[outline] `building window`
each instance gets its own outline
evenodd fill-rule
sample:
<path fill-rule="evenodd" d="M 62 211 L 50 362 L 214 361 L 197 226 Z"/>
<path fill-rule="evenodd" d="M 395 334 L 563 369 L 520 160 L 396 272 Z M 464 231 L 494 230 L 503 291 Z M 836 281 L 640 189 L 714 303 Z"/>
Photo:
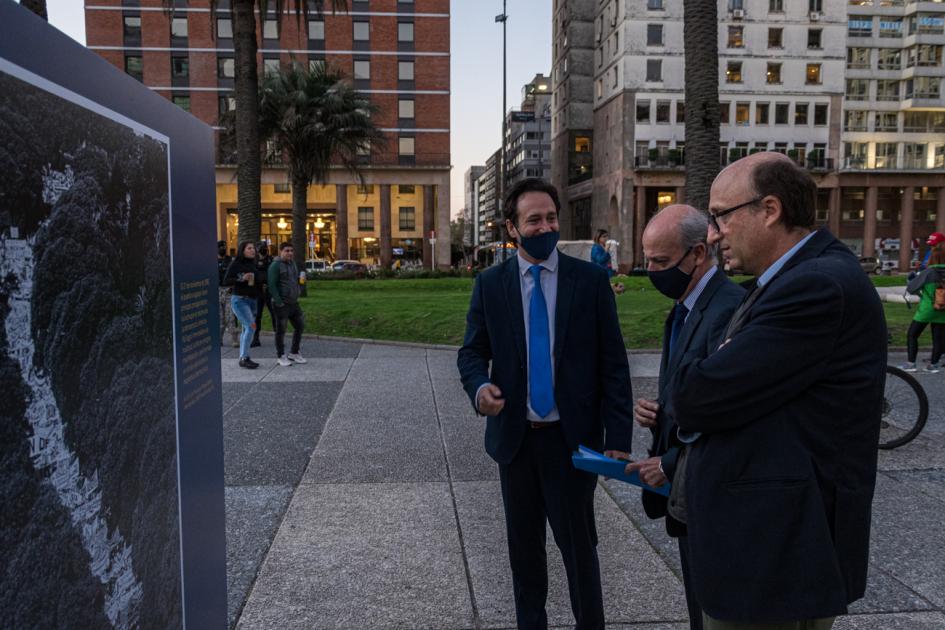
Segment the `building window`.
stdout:
<path fill-rule="evenodd" d="M 398 64 L 398 79 L 402 81 L 414 81 L 414 61 L 400 61 Z"/>
<path fill-rule="evenodd" d="M 224 78 L 231 79 L 235 77 L 235 58 L 227 58 L 221 57 L 217 59 L 217 72 L 218 78 Z"/>
<path fill-rule="evenodd" d="M 822 49 L 822 29 L 815 29 L 811 28 L 813 29 L 808 29 L 808 34 L 807 45 L 808 49 Z"/>
<path fill-rule="evenodd" d="M 415 137 L 400 137 L 399 142 L 398 151 L 400 156 L 415 156 Z"/>
<path fill-rule="evenodd" d="M 878 69 L 883 70 L 898 70 L 902 68 L 901 55 L 900 49 L 878 49 Z"/>
<path fill-rule="evenodd" d="M 189 78 L 189 60 L 187 56 L 171 56 L 171 67 L 172 77 L 177 78 Z"/>
<path fill-rule="evenodd" d="M 869 81 L 864 79 L 846 79 L 846 86 L 845 97 L 849 100 L 867 100 Z"/>
<path fill-rule="evenodd" d="M 358 231 L 373 231 L 374 227 L 374 212 L 373 207 L 358 207 Z"/>
<path fill-rule="evenodd" d="M 849 47 L 847 50 L 847 62 L 846 67 L 849 69 L 868 69 L 870 66 L 870 48 L 854 47 Z"/>
<path fill-rule="evenodd" d="M 727 61 L 726 78 L 726 83 L 742 83 L 742 61 Z"/>
<path fill-rule="evenodd" d="M 867 131 L 867 116 L 868 112 L 860 110 L 848 110 L 845 112 L 844 131 Z"/>
<path fill-rule="evenodd" d="M 795 103 L 795 115 L 794 124 L 806 126 L 808 123 L 808 117 L 809 105 L 806 103 Z"/>
<path fill-rule="evenodd" d="M 744 26 L 730 26 L 728 28 L 728 41 L 727 46 L 730 48 L 744 48 Z"/>
<path fill-rule="evenodd" d="M 650 100 L 643 100 L 641 101 L 637 101 L 636 106 L 636 123 L 650 123 Z"/>
<path fill-rule="evenodd" d="M 354 80 L 370 80 L 370 62 L 366 60 L 354 60 Z"/>
<path fill-rule="evenodd" d="M 182 18 L 174 17 L 171 22 L 171 37 L 179 39 L 188 38 L 188 22 L 186 17 Z"/>
<path fill-rule="evenodd" d="M 663 0 L 647 0 L 647 10 L 663 10 Z"/>
<path fill-rule="evenodd" d="M 325 36 L 325 24 L 323 20 L 308 20 L 308 38 L 311 40 L 324 40 Z"/>
<path fill-rule="evenodd" d="M 353 21 L 353 41 L 370 41 L 370 23 L 367 21 Z"/>
<path fill-rule="evenodd" d="M 886 168 L 896 168 L 897 164 L 896 156 L 897 154 L 897 143 L 876 143 L 875 168 L 879 169 Z"/>
<path fill-rule="evenodd" d="M 398 185 L 398 194 L 403 195 L 411 195 L 415 194 L 415 185 Z"/>
<path fill-rule="evenodd" d="M 784 125 L 788 124 L 789 104 L 787 103 L 775 103 L 775 124 L 780 125 Z"/>
<path fill-rule="evenodd" d="M 807 64 L 806 69 L 806 84 L 811 85 L 821 84 L 821 64 L 817 63 L 818 64 Z"/>
<path fill-rule="evenodd" d="M 766 102 L 762 103 L 760 102 L 755 104 L 755 125 L 765 125 L 769 124 L 769 113 L 770 105 Z"/>
<path fill-rule="evenodd" d="M 656 123 L 670 123 L 670 111 L 671 101 L 657 101 L 656 106 Z"/>
<path fill-rule="evenodd" d="M 398 42 L 414 42 L 414 24 L 411 22 L 398 22 Z"/>
<path fill-rule="evenodd" d="M 769 84 L 779 84 L 782 82 L 781 77 L 781 63 L 767 63 L 766 82 Z"/>
<path fill-rule="evenodd" d="M 768 48 L 775 48 L 779 49 L 783 47 L 783 28 L 768 28 Z"/>
<path fill-rule="evenodd" d="M 618 70 L 618 66 L 615 65 L 613 68 L 613 82 L 612 86 L 617 89 L 619 81 Z"/>
<path fill-rule="evenodd" d="M 720 124 L 729 124 L 731 119 L 730 114 L 730 102 L 719 102 Z"/>
<path fill-rule="evenodd" d="M 684 101 L 677 101 L 676 106 L 676 124 L 685 124 L 685 105 Z"/>
<path fill-rule="evenodd" d="M 662 81 L 661 74 L 661 68 L 662 60 L 658 59 L 647 59 L 647 68 L 646 81 L 651 82 L 657 82 Z"/>
<path fill-rule="evenodd" d="M 179 107 L 186 111 L 190 112 L 190 97 L 182 95 L 172 95 L 172 102 Z"/>
<path fill-rule="evenodd" d="M 647 24 L 647 46 L 663 46 L 663 26 L 660 24 Z"/>
<path fill-rule="evenodd" d="M 877 90 L 876 99 L 879 101 L 894 102 L 900 100 L 900 89 L 898 80 L 877 80 Z"/>
<path fill-rule="evenodd" d="M 879 33 L 880 37 L 897 38 L 902 36 L 902 19 L 894 19 L 886 17 L 882 17 L 880 20 L 880 26 Z"/>
<path fill-rule="evenodd" d="M 374 184 L 359 184 L 356 188 L 356 193 L 359 195 L 370 195 L 374 193 Z"/>
<path fill-rule="evenodd" d="M 415 101 L 412 99 L 398 99 L 398 114 L 400 119 L 413 119 L 415 116 Z"/>
<path fill-rule="evenodd" d="M 266 19 L 263 24 L 263 38 L 273 40 L 278 39 L 278 27 L 277 20 L 273 19 Z"/>
<path fill-rule="evenodd" d="M 231 19 L 227 18 L 218 18 L 216 22 L 217 36 L 220 39 L 232 39 L 233 36 L 232 23 Z"/>
<path fill-rule="evenodd" d="M 869 17 L 852 17 L 848 19 L 848 37 L 872 37 L 872 19 Z"/>
<path fill-rule="evenodd" d="M 280 70 L 280 63 L 279 59 L 265 58 L 263 61 L 264 65 L 263 67 L 264 75 L 268 75 L 277 74 Z"/>
<path fill-rule="evenodd" d="M 123 33 L 125 38 L 134 39 L 140 39 L 141 35 L 141 16 L 124 16 L 123 21 Z"/>
<path fill-rule="evenodd" d="M 236 101 L 235 97 L 231 96 L 219 96 L 219 114 L 222 116 L 236 109 Z"/>
<path fill-rule="evenodd" d="M 416 213 L 414 207 L 399 207 L 399 227 L 400 231 L 412 231 L 416 229 Z"/>
<path fill-rule="evenodd" d="M 826 126 L 828 123 L 828 105 L 824 103 L 819 103 L 814 105 L 814 126 Z"/>
<path fill-rule="evenodd" d="M 823 4 L 822 0 L 809 0 L 809 11 L 812 12 L 818 12 L 818 13 L 823 11 Z"/>
<path fill-rule="evenodd" d="M 769 0 L 769 13 L 784 13 L 784 0 Z"/>
<path fill-rule="evenodd" d="M 880 132 L 898 132 L 898 113 L 894 112 L 879 112 L 876 114 L 875 131 Z"/>
<path fill-rule="evenodd" d="M 750 103 L 746 102 L 737 102 L 735 108 L 735 124 L 739 126 L 748 126 L 750 123 Z"/>
<path fill-rule="evenodd" d="M 125 56 L 125 72 L 140 81 L 143 79 L 143 58 L 140 56 Z"/>

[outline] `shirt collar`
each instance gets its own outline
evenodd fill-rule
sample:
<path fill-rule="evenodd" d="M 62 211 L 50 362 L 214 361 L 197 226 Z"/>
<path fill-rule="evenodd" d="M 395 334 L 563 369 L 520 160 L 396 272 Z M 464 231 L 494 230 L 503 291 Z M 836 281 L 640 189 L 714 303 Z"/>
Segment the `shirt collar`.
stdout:
<path fill-rule="evenodd" d="M 784 254 L 762 274 L 757 278 L 757 284 L 760 288 L 767 284 L 806 243 L 816 234 L 816 229 L 802 239 Z"/>
<path fill-rule="evenodd" d="M 691 312 L 708 283 L 715 274 L 718 268 L 717 265 L 713 265 L 702 277 L 689 295 L 685 299 L 682 304 L 687 310 Z"/>
<path fill-rule="evenodd" d="M 557 270 L 559 260 L 557 248 L 554 248 L 548 259 L 542 261 L 538 263 L 543 268 L 553 273 Z M 528 261 L 521 255 L 521 251 L 518 252 L 517 257 L 520 275 L 524 276 L 528 273 L 533 264 Z"/>

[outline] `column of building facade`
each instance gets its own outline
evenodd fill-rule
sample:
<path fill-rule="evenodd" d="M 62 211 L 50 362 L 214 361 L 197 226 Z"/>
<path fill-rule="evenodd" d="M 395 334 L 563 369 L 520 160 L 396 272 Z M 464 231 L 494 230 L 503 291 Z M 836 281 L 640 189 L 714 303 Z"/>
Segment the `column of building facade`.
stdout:
<path fill-rule="evenodd" d="M 336 232 L 335 255 L 336 259 L 343 260 L 349 258 L 348 209 L 347 188 L 347 184 L 336 184 Z"/>
<path fill-rule="evenodd" d="M 684 204 L 686 199 L 685 186 L 680 186 L 675 188 L 675 204 Z M 707 210 L 706 208 L 701 210 Z"/>
<path fill-rule="evenodd" d="M 862 256 L 874 256 L 876 253 L 875 242 L 877 231 L 877 220 L 878 188 L 875 186 L 869 186 L 866 190 L 865 198 L 864 219 L 863 246 Z"/>
<path fill-rule="evenodd" d="M 437 242 L 435 258 L 437 269 L 448 269 L 451 263 L 451 236 L 449 231 L 450 221 L 450 190 L 449 173 L 440 176 L 435 192 L 435 201 L 433 209 L 436 217 L 436 225 L 442 226 L 437 234 Z"/>
<path fill-rule="evenodd" d="M 943 233 L 945 233 L 945 187 L 941 187 L 937 191 L 936 220 L 936 231 Z"/>
<path fill-rule="evenodd" d="M 914 200 L 915 186 L 906 186 L 901 199 L 900 226 L 900 231 L 899 270 L 905 271 L 910 269 L 910 265 L 912 252 L 911 243 L 913 236 L 914 206 Z"/>
<path fill-rule="evenodd" d="M 634 236 L 633 251 L 633 267 L 640 267 L 643 265 L 642 236 L 645 225 L 646 211 L 645 207 L 646 193 L 646 188 L 642 186 L 637 186 L 635 191 L 634 202 L 634 227 L 633 232 Z"/>
<path fill-rule="evenodd" d="M 391 184 L 380 184 L 380 236 L 379 240 L 380 254 L 380 263 L 382 267 L 389 268 L 392 261 L 391 213 Z"/>
<path fill-rule="evenodd" d="M 828 206 L 828 228 L 834 236 L 839 236 L 840 230 L 841 198 L 841 188 L 838 186 L 833 188 L 829 189 Z"/>
<path fill-rule="evenodd" d="M 433 262 L 431 257 L 432 251 L 430 240 L 430 233 L 434 230 L 435 220 L 435 200 L 434 202 L 435 188 L 433 185 L 423 185 L 423 226 L 421 240 L 422 238 L 422 258 L 424 267 L 430 267 Z M 437 238 L 443 238 L 443 235 L 437 234 Z"/>

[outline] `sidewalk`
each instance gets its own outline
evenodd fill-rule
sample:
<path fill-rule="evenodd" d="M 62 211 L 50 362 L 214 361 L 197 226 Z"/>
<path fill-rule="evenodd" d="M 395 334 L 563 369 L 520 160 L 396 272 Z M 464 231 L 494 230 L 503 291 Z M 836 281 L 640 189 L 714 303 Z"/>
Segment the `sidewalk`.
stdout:
<path fill-rule="evenodd" d="M 452 350 L 307 339 L 302 349 L 310 363 L 280 369 L 270 357 L 273 337 L 263 336 L 264 346 L 253 353 L 262 366 L 254 372 L 238 368 L 234 350 L 225 348 L 223 367 L 230 626 L 243 630 L 281 628 L 399 628 L 458 629 L 514 627 L 514 611 L 496 466 L 482 450 L 482 419 L 475 416 L 460 386 Z M 868 594 L 836 628 L 945 628 L 945 534 L 940 525 L 945 512 L 945 379 L 940 375 L 920 375 L 933 400 L 930 421 L 915 443 L 881 456 L 874 513 L 871 577 Z M 612 628 L 688 629 L 676 550 L 659 523 L 647 520 L 639 504 L 639 491 L 618 482 L 602 482 L 596 496 L 605 610 Z M 572 624 L 563 567 L 549 533 L 549 622 L 561 628 Z M 659 363 L 657 355 L 631 354 L 634 395 L 653 396 Z M 634 439 L 634 453 L 643 455 L 649 436 L 639 429 Z"/>

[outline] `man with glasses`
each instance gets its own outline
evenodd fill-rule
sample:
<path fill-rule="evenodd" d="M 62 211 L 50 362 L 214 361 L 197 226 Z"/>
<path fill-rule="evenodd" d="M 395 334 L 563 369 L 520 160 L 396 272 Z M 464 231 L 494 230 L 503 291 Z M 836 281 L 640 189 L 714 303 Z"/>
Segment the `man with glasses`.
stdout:
<path fill-rule="evenodd" d="M 699 437 L 689 446 L 686 477 L 687 522 L 692 582 L 706 629 L 825 629 L 864 593 L 867 575 L 871 503 L 875 484 L 877 448 L 886 363 L 886 329 L 880 300 L 853 253 L 825 229 L 815 229 L 816 185 L 808 173 L 782 154 L 763 152 L 743 158 L 721 172 L 711 187 L 709 243 L 718 244 L 730 267 L 756 276 L 756 283 L 730 321 L 719 349 L 704 359 L 682 365 L 673 377 L 670 407 L 683 434 Z"/>
<path fill-rule="evenodd" d="M 664 327 L 658 394 L 656 400 L 639 398 L 634 405 L 634 418 L 640 426 L 651 429 L 652 437 L 648 458 L 628 464 L 627 472 L 637 471 L 646 483 L 658 487 L 670 481 L 674 490 L 669 501 L 663 495 L 642 491 L 641 498 L 645 513 L 652 519 L 664 518 L 667 535 L 678 539 L 680 557 L 691 630 L 702 630 L 702 613 L 691 587 L 684 506 L 676 504 L 676 488 L 683 488 L 682 469 L 678 464 L 685 445 L 679 438 L 675 418 L 665 412 L 665 406 L 672 393 L 669 383 L 682 362 L 704 358 L 717 348 L 729 320 L 745 294 L 745 290 L 731 281 L 716 265 L 717 248 L 707 243 L 708 221 L 705 213 L 689 205 L 672 205 L 662 210 L 650 220 L 641 238 L 649 278 L 657 290 L 675 302 Z M 608 456 L 629 460 L 629 454 L 611 451 Z"/>

